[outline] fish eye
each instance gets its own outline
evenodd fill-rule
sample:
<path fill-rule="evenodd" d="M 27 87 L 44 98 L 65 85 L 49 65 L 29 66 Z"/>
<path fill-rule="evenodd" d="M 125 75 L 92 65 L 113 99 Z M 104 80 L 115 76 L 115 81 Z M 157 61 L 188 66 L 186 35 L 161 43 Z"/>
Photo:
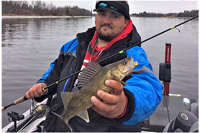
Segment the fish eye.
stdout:
<path fill-rule="evenodd" d="M 127 63 L 127 61 L 124 61 L 123 64 L 126 65 Z"/>

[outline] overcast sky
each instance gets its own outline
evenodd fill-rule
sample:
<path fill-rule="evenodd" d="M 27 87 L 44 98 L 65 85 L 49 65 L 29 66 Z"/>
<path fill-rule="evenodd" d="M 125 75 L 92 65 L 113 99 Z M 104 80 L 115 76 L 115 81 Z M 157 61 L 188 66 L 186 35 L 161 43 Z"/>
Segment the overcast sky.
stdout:
<path fill-rule="evenodd" d="M 130 9 L 130 14 L 133 13 L 138 13 L 146 11 L 146 12 L 165 13 L 172 13 L 183 12 L 184 10 L 188 10 L 199 9 L 198 2 L 198 0 L 174 0 L 166 1 L 156 0 L 152 1 L 148 0 L 144 1 L 144 0 L 137 1 L 133 0 L 128 0 L 129 5 Z M 83 8 L 90 10 L 93 10 L 95 7 L 96 0 L 86 0 L 88 1 L 82 0 L 69 0 L 65 1 L 61 0 L 55 1 L 57 0 L 52 1 L 42 0 L 45 1 L 47 3 L 51 3 L 56 6 L 63 6 L 61 7 L 68 6 L 73 6 L 77 5 L 78 7 Z"/>

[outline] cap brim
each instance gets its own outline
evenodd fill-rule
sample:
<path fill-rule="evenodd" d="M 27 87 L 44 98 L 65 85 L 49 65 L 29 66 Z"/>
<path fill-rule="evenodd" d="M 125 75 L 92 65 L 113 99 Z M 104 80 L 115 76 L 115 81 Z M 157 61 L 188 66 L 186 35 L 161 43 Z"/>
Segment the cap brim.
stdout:
<path fill-rule="evenodd" d="M 118 15 L 122 16 L 124 15 L 120 13 L 109 8 L 105 8 L 104 7 L 96 9 L 95 9 L 92 11 L 97 11 L 95 12 L 106 9 L 107 10 L 109 10 Z"/>

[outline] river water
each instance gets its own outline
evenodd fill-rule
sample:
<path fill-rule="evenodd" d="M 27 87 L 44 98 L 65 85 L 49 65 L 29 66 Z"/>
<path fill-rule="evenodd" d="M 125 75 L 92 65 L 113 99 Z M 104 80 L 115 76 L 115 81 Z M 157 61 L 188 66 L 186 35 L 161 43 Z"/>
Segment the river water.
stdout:
<path fill-rule="evenodd" d="M 82 32 L 95 25 L 95 17 L 91 18 L 38 18 L 2 19 L 2 105 L 8 105 L 20 97 L 25 95 L 26 91 L 38 80 L 49 67 L 49 65 L 54 59 L 58 57 L 59 51 L 62 45 L 76 37 L 76 33 Z M 168 42 L 172 44 L 172 53 L 171 57 L 172 69 L 172 78 L 170 86 L 170 93 L 181 94 L 186 94 L 191 98 L 198 100 L 198 31 L 198 20 L 193 20 L 177 28 L 182 32 L 175 29 L 142 44 L 154 69 L 154 73 L 158 78 L 159 68 L 159 63 L 164 62 L 165 58 L 164 56 L 165 52 L 165 43 Z M 141 18 L 133 17 L 131 18 L 143 40 L 182 22 L 189 18 Z M 15 111 L 21 114 L 30 107 L 30 100 L 29 100 L 9 108 L 2 113 L 2 128 L 9 123 L 7 115 L 7 112 Z"/>

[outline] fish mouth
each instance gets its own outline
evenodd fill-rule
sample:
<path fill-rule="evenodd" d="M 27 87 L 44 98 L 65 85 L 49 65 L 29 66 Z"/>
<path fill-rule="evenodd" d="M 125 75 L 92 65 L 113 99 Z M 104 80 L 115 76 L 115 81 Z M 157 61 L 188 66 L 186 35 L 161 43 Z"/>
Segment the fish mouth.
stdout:
<path fill-rule="evenodd" d="M 134 64 L 133 57 L 130 58 L 129 67 L 131 67 L 132 65 L 131 72 L 132 70 L 135 66 Z"/>

